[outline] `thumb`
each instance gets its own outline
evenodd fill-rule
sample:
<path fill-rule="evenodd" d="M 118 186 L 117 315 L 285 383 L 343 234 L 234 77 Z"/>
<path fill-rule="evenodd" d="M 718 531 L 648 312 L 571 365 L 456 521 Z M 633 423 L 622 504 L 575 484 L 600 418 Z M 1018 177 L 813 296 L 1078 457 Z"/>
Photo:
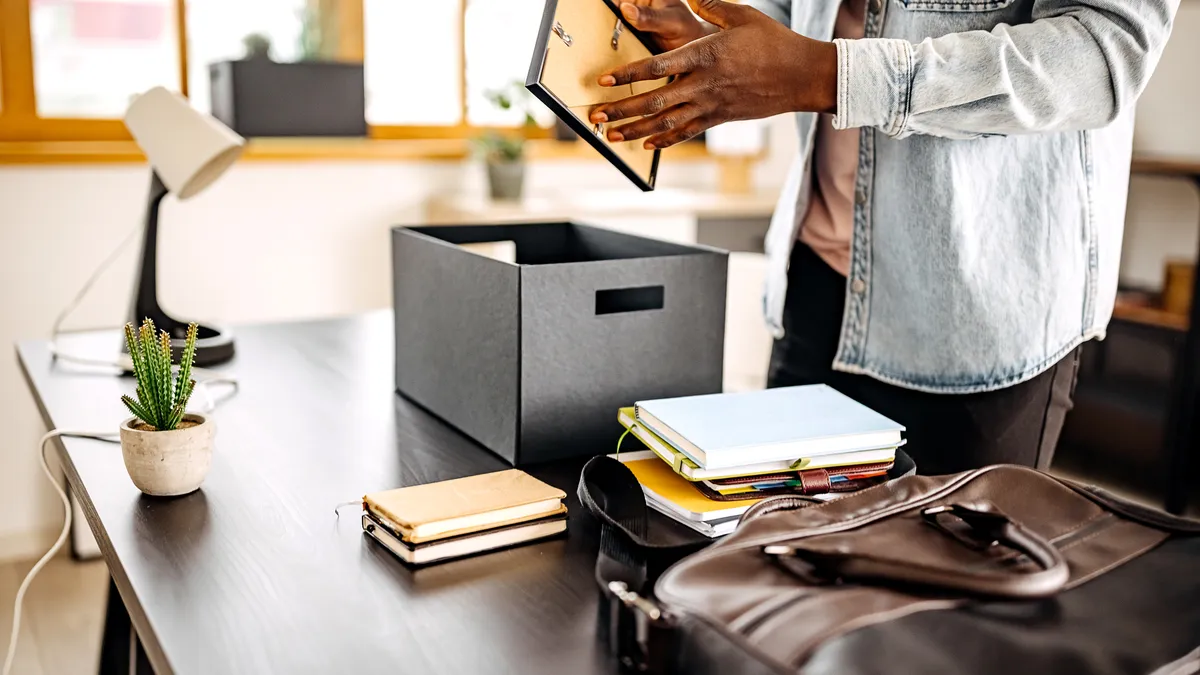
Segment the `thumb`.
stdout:
<path fill-rule="evenodd" d="M 747 7 L 722 0 L 687 0 L 694 12 L 702 19 L 722 29 L 726 29 L 744 23 L 746 16 L 745 11 Z"/>

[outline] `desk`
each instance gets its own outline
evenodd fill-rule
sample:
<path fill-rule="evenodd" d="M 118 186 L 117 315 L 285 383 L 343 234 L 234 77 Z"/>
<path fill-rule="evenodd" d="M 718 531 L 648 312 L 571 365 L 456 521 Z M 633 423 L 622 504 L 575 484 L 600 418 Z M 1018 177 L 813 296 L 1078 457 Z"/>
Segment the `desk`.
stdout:
<path fill-rule="evenodd" d="M 174 500 L 143 497 L 128 479 L 117 444 L 65 438 L 58 449 L 70 484 L 84 510 L 149 663 L 157 673 L 511 673 L 595 673 L 615 670 L 594 636 L 597 595 L 593 575 L 598 535 L 573 495 L 581 460 L 533 468 L 530 472 L 569 493 L 569 537 L 411 571 L 362 534 L 356 507 L 335 518 L 334 505 L 374 490 L 441 480 L 506 468 L 501 460 L 393 392 L 391 313 L 380 312 L 345 319 L 239 328 L 237 358 L 224 369 L 240 379 L 240 392 L 213 415 L 218 429 L 212 471 L 200 491 Z M 117 397 L 134 389 L 132 379 L 81 373 L 53 363 L 44 340 L 20 343 L 18 357 L 48 427 L 113 430 L 126 415 Z M 80 353 L 111 354 L 120 342 L 114 330 L 71 342 Z M 120 634 L 120 603 L 110 603 L 105 656 L 130 643 Z"/>

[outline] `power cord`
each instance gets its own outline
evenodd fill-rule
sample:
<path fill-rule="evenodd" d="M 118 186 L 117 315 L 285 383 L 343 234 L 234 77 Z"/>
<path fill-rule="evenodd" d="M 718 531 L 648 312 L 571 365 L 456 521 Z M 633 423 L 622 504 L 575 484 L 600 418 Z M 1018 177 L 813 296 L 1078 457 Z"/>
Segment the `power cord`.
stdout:
<path fill-rule="evenodd" d="M 52 326 L 50 351 L 54 359 L 79 365 L 117 369 L 120 373 L 133 374 L 132 363 L 127 355 L 121 355 L 114 359 L 103 359 L 72 354 L 64 352 L 58 347 L 58 339 L 63 334 L 62 325 L 78 307 L 97 282 L 131 243 L 135 241 L 143 226 L 139 223 L 130 230 L 89 276 L 70 302 L 57 316 Z M 199 412 L 205 413 L 212 412 L 219 403 L 237 393 L 238 385 L 236 378 L 210 370 L 193 368 L 193 375 L 197 382 L 197 389 L 205 398 L 207 406 Z M 222 397 L 214 397 L 208 389 L 213 386 L 222 384 L 232 386 L 232 391 Z"/>
<path fill-rule="evenodd" d="M 52 439 L 61 437 L 86 438 L 108 442 L 118 442 L 119 436 L 114 432 L 100 432 L 53 430 L 43 436 L 39 444 L 42 470 L 56 491 L 63 505 L 65 517 L 63 526 L 58 537 L 48 552 L 39 559 L 26 575 L 18 589 L 14 602 L 11 632 L 6 656 L 0 675 L 10 675 L 14 661 L 20 629 L 20 623 L 24 599 L 29 587 L 36 576 L 49 561 L 59 552 L 69 536 L 72 520 L 72 509 L 66 493 L 50 469 L 46 454 L 47 443 Z"/>
<path fill-rule="evenodd" d="M 59 535 L 47 553 L 40 558 L 29 571 L 19 587 L 14 601 L 12 627 L 7 652 L 0 675 L 10 675 L 14 661 L 20 628 L 20 622 L 25 595 L 36 576 L 53 557 L 59 553 L 68 538 L 73 520 L 70 502 L 65 491 L 51 471 L 46 455 L 47 442 L 55 438 L 85 438 L 114 443 L 119 442 L 119 432 L 106 432 L 52 430 L 42 437 L 39 448 L 42 470 L 58 494 L 64 509 L 64 523 Z M 126 354 L 112 360 L 75 355 L 61 351 L 58 346 L 62 325 L 80 304 L 98 280 L 142 229 L 140 225 L 132 229 L 92 273 L 71 301 L 58 315 L 52 327 L 50 351 L 54 359 L 85 366 L 112 368 L 118 370 L 116 374 L 133 373 L 132 363 Z M 197 383 L 193 394 L 200 393 L 205 399 L 205 404 L 199 412 L 211 413 L 223 402 L 237 393 L 239 384 L 237 378 L 215 371 L 193 367 L 192 374 Z M 231 388 L 228 393 L 215 398 L 210 389 L 224 384 Z"/>

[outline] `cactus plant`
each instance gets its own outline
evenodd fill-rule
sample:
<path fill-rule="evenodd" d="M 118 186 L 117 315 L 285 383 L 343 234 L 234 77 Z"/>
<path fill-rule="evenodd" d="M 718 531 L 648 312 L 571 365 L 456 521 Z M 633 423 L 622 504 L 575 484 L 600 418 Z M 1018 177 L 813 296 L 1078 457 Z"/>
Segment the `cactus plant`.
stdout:
<path fill-rule="evenodd" d="M 122 396 L 122 401 L 135 417 L 159 431 L 174 430 L 183 418 L 186 406 L 196 384 L 191 375 L 198 329 L 195 323 L 189 325 L 177 376 L 172 380 L 171 338 L 166 331 L 157 331 L 152 319 L 146 318 L 139 329 L 135 329 L 132 323 L 125 325 L 125 336 L 136 380 L 136 400 L 128 395 Z"/>

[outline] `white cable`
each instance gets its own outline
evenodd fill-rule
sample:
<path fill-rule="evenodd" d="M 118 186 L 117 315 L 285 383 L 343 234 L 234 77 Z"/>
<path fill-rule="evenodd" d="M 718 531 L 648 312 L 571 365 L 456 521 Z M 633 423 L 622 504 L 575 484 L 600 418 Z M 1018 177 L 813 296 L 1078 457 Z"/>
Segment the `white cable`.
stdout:
<path fill-rule="evenodd" d="M 88 438 L 105 441 L 115 441 L 117 434 L 108 432 L 93 432 L 53 430 L 43 436 L 39 444 L 42 470 L 62 501 L 65 516 L 63 527 L 58 537 L 48 552 L 37 561 L 24 578 L 17 592 L 14 602 L 11 632 L 6 657 L 0 675 L 10 675 L 15 656 L 19 636 L 22 607 L 25 595 L 34 578 L 49 561 L 59 552 L 69 536 L 72 519 L 72 509 L 66 493 L 51 471 L 46 456 L 47 442 L 53 438 L 62 437 Z"/>
<path fill-rule="evenodd" d="M 139 223 L 129 232 L 101 263 L 89 277 L 73 299 L 62 311 L 55 320 L 52 329 L 52 341 L 56 341 L 61 331 L 61 325 L 78 306 L 97 281 L 137 235 L 143 226 Z"/>
<path fill-rule="evenodd" d="M 209 369 L 193 367 L 192 374 L 196 382 L 195 393 L 199 393 L 206 403 L 197 410 L 202 414 L 211 413 L 222 403 L 237 393 L 240 385 L 236 378 L 227 374 Z M 61 361 L 87 366 L 113 368 L 119 372 L 132 372 L 132 364 L 118 359 L 105 359 L 79 356 L 58 351 L 57 345 L 52 342 L 50 348 L 52 356 Z M 220 397 L 214 397 L 209 389 L 219 385 L 229 385 L 232 391 Z M 174 370 L 179 370 L 175 365 Z"/>
<path fill-rule="evenodd" d="M 132 364 L 127 358 L 107 359 L 82 356 L 61 352 L 58 347 L 58 339 L 62 333 L 61 326 L 79 305 L 98 280 L 135 238 L 142 228 L 140 224 L 132 228 L 128 233 L 91 274 L 72 300 L 60 313 L 52 325 L 50 351 L 54 359 L 85 366 L 113 368 L 119 373 L 132 373 Z M 198 368 L 192 368 L 193 377 L 197 381 L 196 388 L 205 399 L 206 405 L 201 408 L 200 413 L 205 414 L 213 412 L 219 404 L 236 394 L 238 390 L 238 382 L 236 378 L 214 371 Z M 222 384 L 229 385 L 233 388 L 230 393 L 218 398 L 212 395 L 208 388 Z"/>

